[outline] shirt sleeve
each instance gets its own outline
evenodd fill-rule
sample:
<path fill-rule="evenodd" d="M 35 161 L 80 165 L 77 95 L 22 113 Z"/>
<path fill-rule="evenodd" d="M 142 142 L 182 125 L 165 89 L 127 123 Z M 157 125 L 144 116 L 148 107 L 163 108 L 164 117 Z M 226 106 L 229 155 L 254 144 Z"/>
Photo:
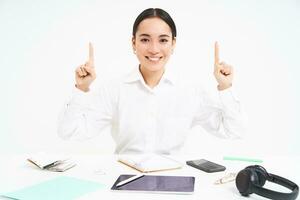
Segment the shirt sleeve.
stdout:
<path fill-rule="evenodd" d="M 218 91 L 218 98 L 215 100 L 204 91 L 200 89 L 197 93 L 199 98 L 198 100 L 200 103 L 196 111 L 192 126 L 193 125 L 201 125 L 205 130 L 214 135 L 218 137 L 225 138 L 231 138 L 236 139 L 241 138 L 244 134 L 246 130 L 246 118 L 240 102 L 235 96 L 232 88 L 230 88 L 222 91 Z"/>
<path fill-rule="evenodd" d="M 114 102 L 113 96 L 110 89 L 104 86 L 96 90 L 87 92 L 83 92 L 75 87 L 73 90 L 72 96 L 67 100 L 62 109 L 58 119 L 58 134 L 61 138 L 66 139 L 72 139 L 79 140 L 91 138 L 97 135 L 104 129 L 111 126 L 113 118 L 114 108 L 115 107 Z"/>

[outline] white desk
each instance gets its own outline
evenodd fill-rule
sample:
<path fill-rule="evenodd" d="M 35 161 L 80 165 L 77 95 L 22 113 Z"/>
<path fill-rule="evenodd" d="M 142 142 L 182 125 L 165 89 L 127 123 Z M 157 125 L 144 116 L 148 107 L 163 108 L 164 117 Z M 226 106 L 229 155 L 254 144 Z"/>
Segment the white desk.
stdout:
<path fill-rule="evenodd" d="M 137 174 L 137 171 L 117 162 L 117 155 L 79 155 L 73 156 L 77 163 L 76 167 L 62 173 L 45 171 L 40 170 L 26 161 L 27 155 L 0 155 L 1 162 L 0 167 L 0 194 L 6 192 L 15 190 L 63 175 L 96 181 L 105 185 L 105 187 L 96 191 L 83 196 L 79 199 L 87 199 L 91 200 L 95 199 L 139 199 L 150 199 L 152 200 L 157 199 L 162 200 L 162 198 L 167 199 L 195 199 L 199 200 L 204 199 L 247 199 L 239 195 L 234 182 L 229 183 L 222 185 L 213 185 L 215 181 L 226 173 L 231 172 L 237 172 L 252 163 L 237 161 L 223 161 L 221 156 L 186 156 L 176 159 L 183 162 L 186 160 L 203 158 L 225 165 L 227 168 L 225 172 L 213 173 L 209 174 L 185 165 L 182 169 L 153 173 L 150 174 L 169 175 L 196 176 L 194 194 L 190 195 L 160 194 L 137 193 L 121 192 L 116 192 L 109 190 L 120 174 Z M 262 158 L 265 161 L 261 164 L 271 173 L 288 178 L 300 185 L 300 156 L 294 157 L 275 157 Z M 270 189 L 276 189 L 283 192 L 289 192 L 289 190 L 271 183 L 267 183 L 266 187 Z M 250 199 L 265 199 L 254 194 L 250 196 Z M 96 173 L 97 170 L 102 170 L 105 174 Z"/>

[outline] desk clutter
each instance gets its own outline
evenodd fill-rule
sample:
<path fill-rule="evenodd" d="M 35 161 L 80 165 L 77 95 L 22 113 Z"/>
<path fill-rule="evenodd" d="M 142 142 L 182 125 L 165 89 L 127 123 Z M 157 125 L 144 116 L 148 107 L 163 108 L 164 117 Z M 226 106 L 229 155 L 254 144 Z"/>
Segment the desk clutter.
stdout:
<path fill-rule="evenodd" d="M 277 200 L 281 199 L 286 200 L 294 200 L 298 197 L 299 188 L 297 184 L 283 177 L 269 173 L 262 165 L 250 165 L 239 171 L 232 173 L 227 172 L 226 167 L 214 162 L 202 159 L 190 160 L 186 161 L 186 165 L 168 156 L 152 154 L 144 155 L 119 155 L 114 161 L 118 160 L 125 169 L 128 166 L 140 172 L 136 174 L 121 174 L 118 172 L 116 179 L 109 183 L 111 191 L 128 192 L 158 193 L 179 194 L 193 194 L 199 177 L 208 176 L 212 173 L 219 173 L 220 176 L 213 184 L 220 186 L 227 183 L 234 182 L 236 186 L 230 185 L 236 189 L 236 193 L 246 197 L 255 194 L 271 199 Z M 100 172 L 104 175 L 101 179 L 92 179 L 92 181 L 75 177 L 61 176 L 20 188 L 10 192 L 1 192 L 0 196 L 16 199 L 28 199 L 32 200 L 39 199 L 65 199 L 63 200 L 73 199 L 90 192 L 96 191 L 100 189 L 108 189 L 103 181 L 108 178 L 111 180 L 113 174 Z M 27 159 L 28 162 L 42 170 L 63 172 L 77 165 L 68 157 L 64 156 L 50 155 L 43 153 L 38 153 Z M 282 186 L 292 191 L 288 193 L 265 188 L 265 182 L 272 182 Z M 227 161 L 252 162 L 261 162 L 261 160 L 246 159 L 238 158 L 226 158 Z M 181 175 L 175 169 L 189 168 L 190 167 L 198 169 Z M 164 174 L 164 170 L 174 170 L 174 174 L 170 175 Z M 158 174 L 150 174 L 153 172 L 161 172 Z M 225 171 L 225 173 L 220 173 L 221 171 Z M 194 164 L 190 164 L 192 160 Z"/>
<path fill-rule="evenodd" d="M 298 185 L 287 179 L 267 172 L 265 168 L 259 165 L 251 165 L 237 173 L 230 173 L 216 181 L 214 184 L 219 185 L 230 182 L 235 181 L 236 187 L 242 196 L 248 196 L 253 193 L 271 199 L 279 200 L 280 199 L 293 200 L 297 198 L 299 190 Z M 195 177 L 189 177 L 189 183 L 193 182 L 192 186 L 187 184 L 183 177 L 169 176 L 146 176 L 140 175 L 136 180 L 133 175 L 121 175 L 117 180 L 111 189 L 113 190 L 132 191 L 164 192 L 187 192 L 187 191 L 181 191 L 181 187 L 192 189 L 188 191 L 189 193 L 193 192 Z M 150 155 L 142 157 L 123 157 L 119 158 L 119 161 L 141 172 L 152 172 L 173 169 L 178 169 L 182 167 L 177 161 L 158 155 Z M 226 170 L 226 167 L 216 163 L 203 159 L 194 160 L 186 161 L 186 164 L 208 173 L 212 173 Z M 287 188 L 292 191 L 289 193 L 284 193 L 264 188 L 266 181 L 269 181 Z M 237 159 L 229 158 L 223 160 L 228 160 L 252 162 L 262 162 L 262 160 L 246 159 L 237 158 Z M 129 181 L 120 187 L 116 186 L 121 182 L 126 182 L 126 177 Z M 175 185 L 168 182 L 169 180 L 176 181 Z M 159 188 L 162 184 L 164 188 Z"/>

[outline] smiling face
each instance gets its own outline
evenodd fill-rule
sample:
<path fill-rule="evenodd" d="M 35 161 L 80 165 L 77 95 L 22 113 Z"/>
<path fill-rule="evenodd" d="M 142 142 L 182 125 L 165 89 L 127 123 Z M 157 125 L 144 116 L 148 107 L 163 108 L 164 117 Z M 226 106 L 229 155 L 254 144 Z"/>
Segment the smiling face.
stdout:
<path fill-rule="evenodd" d="M 164 67 L 173 51 L 176 41 L 175 39 L 172 39 L 172 33 L 170 28 L 166 22 L 161 19 L 157 17 L 149 18 L 142 21 L 139 25 L 136 33 L 132 40 L 132 44 L 140 63 L 142 71 L 155 72 L 160 72 L 164 70 Z"/>

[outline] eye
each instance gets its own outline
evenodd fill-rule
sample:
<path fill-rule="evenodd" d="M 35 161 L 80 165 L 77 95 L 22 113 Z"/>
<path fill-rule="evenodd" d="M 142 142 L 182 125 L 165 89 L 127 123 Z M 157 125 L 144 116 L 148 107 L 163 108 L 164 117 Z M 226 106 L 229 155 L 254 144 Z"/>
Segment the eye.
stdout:
<path fill-rule="evenodd" d="M 149 39 L 145 38 L 142 38 L 140 41 L 144 43 L 149 42 Z"/>
<path fill-rule="evenodd" d="M 160 42 L 163 43 L 167 43 L 169 41 L 166 39 L 160 39 Z"/>

